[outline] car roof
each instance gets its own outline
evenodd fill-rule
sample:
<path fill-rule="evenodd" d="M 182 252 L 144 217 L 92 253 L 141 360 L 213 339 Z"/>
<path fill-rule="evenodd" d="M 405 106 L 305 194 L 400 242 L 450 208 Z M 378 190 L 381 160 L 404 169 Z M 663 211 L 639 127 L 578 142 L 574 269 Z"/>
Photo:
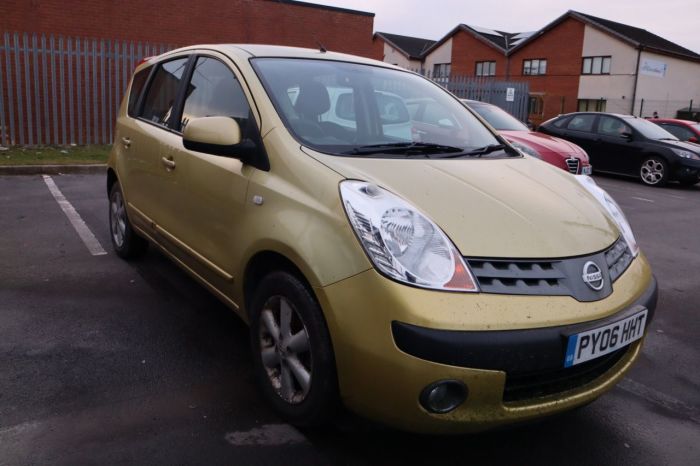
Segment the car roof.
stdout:
<path fill-rule="evenodd" d="M 469 99 L 460 99 L 460 101 L 468 105 L 475 106 L 488 106 L 497 107 L 496 105 L 486 102 Z"/>
<path fill-rule="evenodd" d="M 656 119 L 651 119 L 649 120 L 653 122 L 670 123 L 677 123 L 685 125 L 697 125 L 700 123 L 690 120 L 675 119 L 665 118 L 664 119 L 658 118 L 654 118 Z"/>
<path fill-rule="evenodd" d="M 259 44 L 200 44 L 176 49 L 159 56 L 150 58 L 154 61 L 157 61 L 172 54 L 193 50 L 211 50 L 218 51 L 232 57 L 244 59 L 255 57 L 271 57 L 315 59 L 337 61 L 341 61 L 364 64 L 406 71 L 405 69 L 380 61 L 348 54 L 317 49 L 271 45 Z"/>
<path fill-rule="evenodd" d="M 585 114 L 598 115 L 612 116 L 624 119 L 640 119 L 639 117 L 632 115 L 614 113 L 604 112 L 570 112 L 572 113 L 562 114 L 554 118 L 561 118 L 576 115 L 581 115 Z"/>

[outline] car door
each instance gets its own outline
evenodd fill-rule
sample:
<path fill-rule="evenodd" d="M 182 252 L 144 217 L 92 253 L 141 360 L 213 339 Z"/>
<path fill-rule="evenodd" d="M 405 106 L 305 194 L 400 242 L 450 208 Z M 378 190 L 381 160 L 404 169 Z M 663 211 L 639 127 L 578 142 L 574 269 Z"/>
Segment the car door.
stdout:
<path fill-rule="evenodd" d="M 252 115 L 248 99 L 239 78 L 223 56 L 208 51 L 207 55 L 198 55 L 194 58 L 191 76 L 186 88 L 180 119 L 175 132 L 168 134 L 164 140 L 162 156 L 176 163 L 175 171 L 179 171 L 179 198 L 176 215 L 173 221 L 169 239 L 176 248 L 174 252 L 192 270 L 219 290 L 230 290 L 234 272 L 240 259 L 237 244 L 237 233 L 241 228 L 240 221 L 244 209 L 249 178 L 256 169 L 243 163 L 237 158 L 210 154 L 184 149 L 181 133 L 191 119 L 215 116 L 228 116 L 238 121 L 244 142 L 251 131 L 259 131 L 256 122 Z"/>
<path fill-rule="evenodd" d="M 566 124 L 559 130 L 559 134 L 554 134 L 581 146 L 589 155 L 591 163 L 597 170 L 599 165 L 598 157 L 595 151 L 595 142 L 596 136 L 594 132 L 594 125 L 596 121 L 597 115 L 593 114 L 576 114 L 570 118 Z"/>
<path fill-rule="evenodd" d="M 597 147 L 596 152 L 605 163 L 601 170 L 624 174 L 637 175 L 644 153 L 641 144 L 643 143 L 642 136 L 637 133 L 621 119 L 613 116 L 601 115 L 597 125 Z"/>
<path fill-rule="evenodd" d="M 127 180 L 126 190 L 131 212 L 135 213 L 134 222 L 151 234 L 157 233 L 156 224 L 159 228 L 170 229 L 177 211 L 178 198 L 179 172 L 173 170 L 170 162 L 163 160 L 162 149 L 163 139 L 172 133 L 172 117 L 181 83 L 185 73 L 189 59 L 189 55 L 181 55 L 157 64 L 151 74 L 137 113 L 137 118 L 131 120 L 119 135 L 118 143 L 130 146 L 125 166 L 127 172 L 123 179 Z"/>

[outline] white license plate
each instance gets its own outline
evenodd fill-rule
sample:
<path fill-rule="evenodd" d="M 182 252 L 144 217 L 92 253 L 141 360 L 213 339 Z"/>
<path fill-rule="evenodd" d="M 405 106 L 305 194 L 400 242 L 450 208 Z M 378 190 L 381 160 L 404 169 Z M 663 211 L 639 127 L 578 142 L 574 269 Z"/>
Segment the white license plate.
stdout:
<path fill-rule="evenodd" d="M 641 338 L 644 334 L 647 316 L 647 309 L 643 309 L 629 317 L 619 321 L 594 329 L 569 336 L 564 366 L 569 367 L 603 356 L 623 347 Z"/>
<path fill-rule="evenodd" d="M 581 174 L 584 175 L 591 175 L 592 173 L 592 166 L 590 165 L 586 166 L 583 166 L 582 169 Z"/>

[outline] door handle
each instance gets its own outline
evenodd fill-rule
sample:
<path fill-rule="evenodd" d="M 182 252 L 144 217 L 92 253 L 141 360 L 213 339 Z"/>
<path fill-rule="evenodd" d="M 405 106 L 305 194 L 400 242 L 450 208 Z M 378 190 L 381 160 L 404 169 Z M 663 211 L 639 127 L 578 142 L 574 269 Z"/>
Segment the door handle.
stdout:
<path fill-rule="evenodd" d="M 174 170 L 176 166 L 175 162 L 172 158 L 172 156 L 168 157 L 162 157 L 161 161 L 168 171 Z"/>
<path fill-rule="evenodd" d="M 129 148 L 131 144 L 131 142 L 130 138 L 126 137 L 122 137 L 121 140 L 125 148 Z"/>

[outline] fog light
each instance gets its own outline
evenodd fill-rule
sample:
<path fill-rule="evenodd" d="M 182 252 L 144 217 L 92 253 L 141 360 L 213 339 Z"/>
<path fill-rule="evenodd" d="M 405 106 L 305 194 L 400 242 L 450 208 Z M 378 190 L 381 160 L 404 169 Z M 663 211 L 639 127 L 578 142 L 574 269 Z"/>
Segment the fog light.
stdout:
<path fill-rule="evenodd" d="M 467 388 L 462 382 L 455 380 L 443 380 L 431 384 L 424 388 L 420 396 L 419 401 L 424 408 L 431 413 L 444 414 L 453 410 L 465 401 L 467 397 Z"/>

